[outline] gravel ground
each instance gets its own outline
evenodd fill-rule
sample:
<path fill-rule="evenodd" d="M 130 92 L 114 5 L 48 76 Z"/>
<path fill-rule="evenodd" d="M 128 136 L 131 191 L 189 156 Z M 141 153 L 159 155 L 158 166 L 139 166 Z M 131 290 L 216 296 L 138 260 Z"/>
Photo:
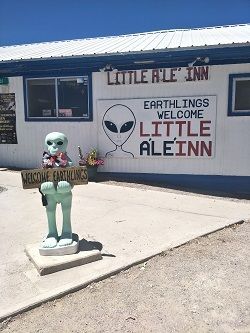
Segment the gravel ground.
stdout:
<path fill-rule="evenodd" d="M 100 333 L 125 332 L 158 333 L 179 332 L 184 333 L 223 332 L 250 333 L 250 282 L 249 278 L 250 268 L 249 260 L 250 254 L 250 221 L 242 224 L 234 226 L 195 240 L 178 248 L 165 252 L 161 255 L 101 282 L 92 284 L 84 289 L 39 307 L 2 323 L 0 327 L 1 332 L 36 332 L 51 333 L 59 330 L 63 333 L 74 332 L 87 332 Z"/>

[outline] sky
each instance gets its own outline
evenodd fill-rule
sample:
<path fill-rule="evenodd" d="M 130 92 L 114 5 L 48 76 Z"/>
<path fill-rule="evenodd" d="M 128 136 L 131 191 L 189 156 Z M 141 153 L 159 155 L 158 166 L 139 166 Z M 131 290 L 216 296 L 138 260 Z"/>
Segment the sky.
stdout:
<path fill-rule="evenodd" d="M 172 29 L 202 27 L 236 24 L 250 23 L 250 0 L 0 0 L 0 46 L 74 39 L 93 37 L 117 35 L 151 31 Z"/>

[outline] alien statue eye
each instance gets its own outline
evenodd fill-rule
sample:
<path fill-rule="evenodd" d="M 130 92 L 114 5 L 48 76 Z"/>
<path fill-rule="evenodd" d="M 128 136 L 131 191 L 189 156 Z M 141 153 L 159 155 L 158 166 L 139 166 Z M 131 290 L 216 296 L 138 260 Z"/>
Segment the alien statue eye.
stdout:
<path fill-rule="evenodd" d="M 47 141 L 47 145 L 52 145 L 52 142 L 51 141 Z"/>
<path fill-rule="evenodd" d="M 57 145 L 63 145 L 63 141 L 59 141 L 58 140 Z"/>
<path fill-rule="evenodd" d="M 104 121 L 105 125 L 107 128 L 107 129 L 111 131 L 111 132 L 118 133 L 117 127 L 116 126 L 113 122 L 109 121 Z"/>
<path fill-rule="evenodd" d="M 130 130 L 132 127 L 134 123 L 134 121 L 131 121 L 124 123 L 121 128 L 120 131 L 120 133 L 124 133 Z"/>

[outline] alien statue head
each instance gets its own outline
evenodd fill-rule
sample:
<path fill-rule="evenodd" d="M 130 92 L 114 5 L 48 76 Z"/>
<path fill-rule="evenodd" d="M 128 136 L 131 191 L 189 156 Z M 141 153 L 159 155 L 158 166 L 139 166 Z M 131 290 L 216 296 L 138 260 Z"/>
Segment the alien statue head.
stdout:
<path fill-rule="evenodd" d="M 56 132 L 52 132 L 47 135 L 45 139 L 45 145 L 47 149 L 51 156 L 58 155 L 61 153 L 65 153 L 67 148 L 68 142 L 68 140 L 66 136 L 62 133 Z"/>

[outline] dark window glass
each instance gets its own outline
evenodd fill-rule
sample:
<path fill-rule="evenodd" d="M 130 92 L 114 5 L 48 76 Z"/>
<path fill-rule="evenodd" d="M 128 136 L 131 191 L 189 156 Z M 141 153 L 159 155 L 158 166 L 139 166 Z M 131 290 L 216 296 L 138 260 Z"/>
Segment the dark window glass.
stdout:
<path fill-rule="evenodd" d="M 58 88 L 58 117 L 82 117 L 88 114 L 88 88 L 85 83 L 83 78 L 63 78 L 57 80 Z"/>
<path fill-rule="evenodd" d="M 36 79 L 27 81 L 28 99 L 28 108 L 30 117 L 56 117 L 56 108 L 55 85 L 55 79 L 41 79 L 37 80 Z"/>
<path fill-rule="evenodd" d="M 27 79 L 27 95 L 28 117 L 41 117 L 45 118 L 56 117 L 68 117 L 66 118 L 77 117 L 81 118 L 83 117 L 87 118 L 89 113 L 88 106 L 88 76 L 83 77 L 43 79 Z"/>
<path fill-rule="evenodd" d="M 234 106 L 235 111 L 239 111 L 241 110 L 246 111 L 250 111 L 250 80 L 237 80 L 235 83 L 235 108 Z"/>

